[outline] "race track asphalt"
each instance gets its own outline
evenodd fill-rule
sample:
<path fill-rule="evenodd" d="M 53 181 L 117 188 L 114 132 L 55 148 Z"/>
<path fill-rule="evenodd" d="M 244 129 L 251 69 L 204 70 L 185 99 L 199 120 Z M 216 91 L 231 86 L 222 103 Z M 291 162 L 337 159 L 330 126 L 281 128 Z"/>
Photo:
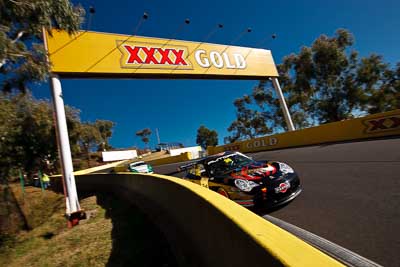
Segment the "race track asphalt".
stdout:
<path fill-rule="evenodd" d="M 255 153 L 249 155 L 258 160 L 272 160 L 283 161 L 290 164 L 298 173 L 301 179 L 303 190 L 302 194 L 289 204 L 268 214 L 311 232 L 384 266 L 400 266 L 400 138 L 333 144 Z M 154 168 L 156 172 L 166 174 L 173 172 L 179 164 L 171 164 Z"/>

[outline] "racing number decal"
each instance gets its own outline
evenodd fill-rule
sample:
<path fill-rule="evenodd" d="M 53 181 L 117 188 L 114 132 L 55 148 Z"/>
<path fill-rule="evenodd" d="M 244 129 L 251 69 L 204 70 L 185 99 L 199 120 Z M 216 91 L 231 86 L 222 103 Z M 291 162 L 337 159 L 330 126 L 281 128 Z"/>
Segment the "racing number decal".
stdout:
<path fill-rule="evenodd" d="M 204 187 L 209 188 L 208 182 L 209 178 L 202 177 L 200 180 L 200 185 Z"/>

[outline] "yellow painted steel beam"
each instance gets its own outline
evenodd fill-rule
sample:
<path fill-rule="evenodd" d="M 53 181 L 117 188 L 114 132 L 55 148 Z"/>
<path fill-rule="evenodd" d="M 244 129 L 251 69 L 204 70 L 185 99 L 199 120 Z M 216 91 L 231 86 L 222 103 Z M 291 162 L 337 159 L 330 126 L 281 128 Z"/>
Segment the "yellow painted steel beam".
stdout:
<path fill-rule="evenodd" d="M 186 41 L 115 34 L 96 32 L 82 31 L 70 36 L 65 32 L 54 30 L 50 34 L 46 32 L 46 38 L 51 66 L 51 71 L 65 77 L 106 77 L 114 78 L 118 77 L 131 78 L 163 78 L 167 77 L 180 78 L 250 79 L 257 79 L 269 77 L 277 77 L 278 73 L 270 50 Z"/>

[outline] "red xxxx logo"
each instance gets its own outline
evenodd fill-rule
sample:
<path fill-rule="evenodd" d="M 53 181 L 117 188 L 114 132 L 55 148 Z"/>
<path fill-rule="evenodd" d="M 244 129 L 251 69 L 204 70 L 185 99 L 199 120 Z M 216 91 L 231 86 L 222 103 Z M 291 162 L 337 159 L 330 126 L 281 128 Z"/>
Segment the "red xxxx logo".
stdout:
<path fill-rule="evenodd" d="M 367 126 L 366 131 L 368 133 L 372 133 L 384 131 L 388 131 L 393 130 L 400 129 L 400 115 L 393 115 L 395 116 L 390 116 L 382 118 L 373 119 L 369 120 L 365 120 L 363 123 Z"/>
<path fill-rule="evenodd" d="M 121 61 L 122 67 L 133 68 L 168 68 L 172 69 L 178 67 L 191 68 L 190 62 L 186 59 L 188 51 L 186 47 L 170 47 L 166 48 L 147 45 L 136 45 L 122 44 L 119 48 L 123 55 Z"/>

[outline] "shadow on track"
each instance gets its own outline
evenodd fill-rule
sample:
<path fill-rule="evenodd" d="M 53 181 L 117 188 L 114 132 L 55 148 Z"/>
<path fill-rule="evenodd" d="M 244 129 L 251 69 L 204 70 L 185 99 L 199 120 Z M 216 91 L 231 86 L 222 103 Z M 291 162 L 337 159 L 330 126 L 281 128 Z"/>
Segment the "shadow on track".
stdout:
<path fill-rule="evenodd" d="M 249 210 L 258 215 L 262 217 L 263 216 L 274 212 L 280 210 L 284 208 L 292 202 L 292 201 L 289 202 L 284 204 L 276 207 L 255 207 L 249 208 Z"/>

